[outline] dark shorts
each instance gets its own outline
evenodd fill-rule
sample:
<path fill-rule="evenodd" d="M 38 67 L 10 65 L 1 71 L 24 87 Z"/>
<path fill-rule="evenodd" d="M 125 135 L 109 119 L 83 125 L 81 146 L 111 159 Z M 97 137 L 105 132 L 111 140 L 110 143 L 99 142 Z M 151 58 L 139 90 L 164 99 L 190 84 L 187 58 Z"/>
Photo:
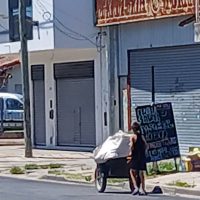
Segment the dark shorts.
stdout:
<path fill-rule="evenodd" d="M 130 168 L 134 170 L 142 171 L 146 171 L 147 170 L 146 165 L 146 160 L 145 159 L 140 161 L 133 160 L 132 159 Z"/>

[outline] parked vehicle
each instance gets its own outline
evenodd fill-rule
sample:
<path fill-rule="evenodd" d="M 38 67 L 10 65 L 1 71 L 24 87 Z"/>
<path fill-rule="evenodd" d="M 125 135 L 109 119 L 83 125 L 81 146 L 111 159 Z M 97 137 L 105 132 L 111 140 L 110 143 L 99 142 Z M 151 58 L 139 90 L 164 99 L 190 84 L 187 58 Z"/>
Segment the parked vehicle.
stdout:
<path fill-rule="evenodd" d="M 6 129 L 12 129 L 16 130 L 23 129 L 24 112 L 23 105 L 23 96 L 19 94 L 9 93 L 0 93 L 0 118 L 1 128 Z"/>

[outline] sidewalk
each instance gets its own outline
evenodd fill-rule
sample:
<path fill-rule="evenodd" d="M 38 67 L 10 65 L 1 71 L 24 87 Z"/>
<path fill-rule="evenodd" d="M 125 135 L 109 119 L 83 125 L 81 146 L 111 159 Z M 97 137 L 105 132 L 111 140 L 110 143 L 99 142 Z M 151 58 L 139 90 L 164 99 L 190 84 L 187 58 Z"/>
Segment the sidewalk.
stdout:
<path fill-rule="evenodd" d="M 44 150 L 34 149 L 33 152 L 33 158 L 25 158 L 24 155 L 25 150 L 23 145 L 19 146 L 10 146 L 0 145 L 0 175 L 6 175 L 10 176 L 10 169 L 14 166 L 18 166 L 23 168 L 28 164 L 42 165 L 57 164 L 61 164 L 65 166 L 60 170 L 67 172 L 66 173 L 82 174 L 86 175 L 90 174 L 92 175 L 94 174 L 94 170 L 96 165 L 92 157 L 92 153 L 65 151 L 48 150 Z M 48 171 L 50 171 L 50 169 L 36 169 L 34 170 L 29 170 L 28 173 L 21 175 L 11 175 L 24 178 L 31 178 L 38 179 L 44 176 L 49 176 Z M 58 169 L 54 169 L 54 171 L 56 170 Z"/>
<path fill-rule="evenodd" d="M 148 188 L 152 188 L 156 185 L 162 187 L 163 191 L 166 193 L 177 194 L 177 193 L 181 194 L 190 195 L 200 196 L 200 172 L 188 172 L 182 173 L 184 172 L 179 172 L 179 173 L 167 175 L 164 175 L 156 178 L 148 179 L 147 178 L 146 184 Z M 193 187 L 179 187 L 175 186 L 177 182 L 182 183 L 186 183 L 191 186 L 195 186 Z"/>
<path fill-rule="evenodd" d="M 37 180 L 41 178 L 51 180 L 61 181 L 72 180 L 87 183 L 93 183 L 94 179 L 94 173 L 96 165 L 93 159 L 93 154 L 91 153 L 67 151 L 45 150 L 33 149 L 33 158 L 24 158 L 24 146 L 10 146 L 0 145 L 0 176 L 8 176 L 21 178 L 26 179 L 33 179 Z M 190 172 L 186 173 L 179 173 L 152 178 L 147 178 L 146 183 L 147 189 L 150 190 L 156 185 L 162 187 L 165 193 L 175 194 L 179 193 L 180 194 L 195 195 L 200 196 L 200 172 Z M 56 169 L 35 169 L 27 170 L 25 174 L 19 175 L 14 175 L 10 174 L 10 169 L 14 166 L 18 166 L 23 168 L 27 164 L 45 165 L 54 164 L 62 164 L 64 168 Z M 177 181 L 184 182 L 195 186 L 192 188 L 180 187 L 176 187 L 175 184 Z M 129 187 L 127 182 L 118 184 L 123 188 L 129 189 Z M 0 144 L 3 142 L 1 140 Z"/>

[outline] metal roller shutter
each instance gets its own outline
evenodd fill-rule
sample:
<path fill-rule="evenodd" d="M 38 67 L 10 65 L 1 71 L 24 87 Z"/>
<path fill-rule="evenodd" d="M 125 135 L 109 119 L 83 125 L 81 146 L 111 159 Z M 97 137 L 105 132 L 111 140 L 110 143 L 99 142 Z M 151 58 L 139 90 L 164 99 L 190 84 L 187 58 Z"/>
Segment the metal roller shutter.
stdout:
<path fill-rule="evenodd" d="M 185 46 L 162 48 L 156 48 L 140 50 L 130 51 L 129 54 L 130 78 L 131 82 L 131 94 L 132 116 L 132 120 L 136 120 L 135 113 L 135 107 L 139 105 L 151 104 L 151 84 L 152 80 L 151 75 L 151 66 L 155 66 L 155 92 L 156 102 L 172 102 L 179 141 L 181 153 L 183 154 L 187 153 L 189 147 L 200 147 L 200 55 L 200 45 L 191 45 L 189 46 Z"/>
<path fill-rule="evenodd" d="M 94 85 L 94 65 L 93 61 L 89 62 L 66 63 L 62 64 L 55 64 L 54 67 L 57 89 L 57 139 L 58 145 L 73 146 L 95 146 L 96 142 L 95 125 Z"/>
<path fill-rule="evenodd" d="M 94 76 L 94 62 L 92 61 L 87 61 L 83 62 L 78 62 L 62 63 L 56 64 L 54 70 L 55 78 L 93 78 Z"/>
<path fill-rule="evenodd" d="M 33 83 L 33 95 L 34 101 L 33 99 L 34 105 L 33 104 L 34 115 L 34 144 L 37 145 L 46 145 L 46 136 L 45 131 L 46 133 L 45 126 L 45 93 L 44 74 L 44 65 L 35 65 L 31 66 L 31 76 Z"/>

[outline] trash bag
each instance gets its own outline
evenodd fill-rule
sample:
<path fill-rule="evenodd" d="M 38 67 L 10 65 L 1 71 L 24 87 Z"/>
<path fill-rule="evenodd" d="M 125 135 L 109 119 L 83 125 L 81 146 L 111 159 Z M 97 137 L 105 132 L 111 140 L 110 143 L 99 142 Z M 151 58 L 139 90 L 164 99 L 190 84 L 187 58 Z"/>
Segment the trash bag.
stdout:
<path fill-rule="evenodd" d="M 96 148 L 93 153 L 95 162 L 99 164 L 101 163 L 105 163 L 107 160 L 116 158 L 127 157 L 130 153 L 131 148 L 130 145 L 130 136 L 132 135 L 123 132 L 123 131 L 120 130 L 112 136 L 110 136 L 106 139 L 104 143 Z"/>
<path fill-rule="evenodd" d="M 163 192 L 160 186 L 155 186 L 152 191 L 151 193 L 154 194 L 163 194 Z"/>

